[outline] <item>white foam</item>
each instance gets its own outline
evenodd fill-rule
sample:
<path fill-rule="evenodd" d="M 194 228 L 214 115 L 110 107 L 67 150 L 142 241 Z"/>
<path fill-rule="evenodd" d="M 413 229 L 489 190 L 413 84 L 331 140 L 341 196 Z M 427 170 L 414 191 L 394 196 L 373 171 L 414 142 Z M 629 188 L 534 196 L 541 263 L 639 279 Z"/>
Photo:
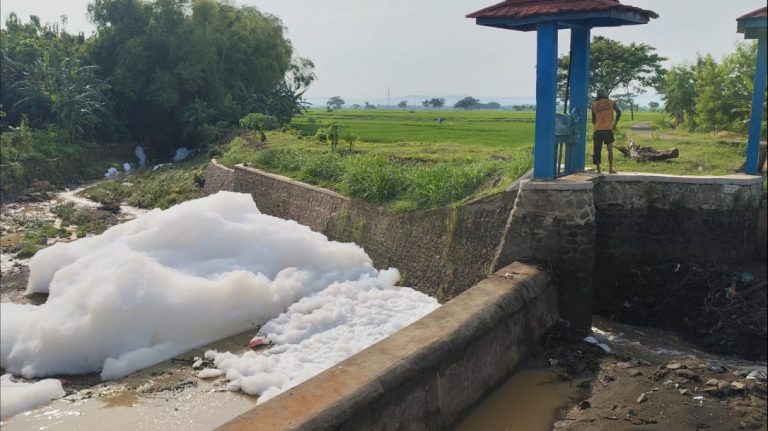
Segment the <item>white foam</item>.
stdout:
<path fill-rule="evenodd" d="M 188 148 L 182 147 L 177 149 L 174 156 L 172 160 L 173 162 L 177 162 L 186 159 L 191 153 L 191 152 Z"/>
<path fill-rule="evenodd" d="M 56 379 L 46 379 L 32 383 L 16 382 L 12 381 L 10 373 L 0 376 L 0 417 L 6 418 L 14 415 L 20 412 L 28 410 L 40 405 L 46 404 L 52 400 L 63 397 L 65 394 L 60 381 Z"/>
<path fill-rule="evenodd" d="M 396 269 L 380 273 L 373 268 L 370 258 L 356 245 L 331 242 L 324 236 L 296 223 L 261 214 L 248 194 L 222 192 L 205 198 L 186 202 L 164 211 L 154 210 L 96 236 L 56 245 L 40 251 L 30 261 L 31 272 L 27 292 L 49 292 L 48 301 L 39 307 L 0 303 L 2 349 L 0 360 L 8 372 L 29 377 L 101 371 L 104 379 L 115 378 L 166 359 L 187 350 L 255 327 L 278 315 L 299 299 L 324 289 L 335 282 L 376 280 L 391 287 L 397 279 Z"/>
<path fill-rule="evenodd" d="M 264 325 L 255 339 L 267 339 L 272 346 L 269 350 L 257 352 L 251 351 L 239 356 L 228 352 L 220 353 L 213 351 L 206 352 L 206 357 L 213 360 L 215 365 L 225 373 L 230 382 L 230 389 L 260 396 L 258 402 L 263 402 L 302 382 L 405 327 L 438 307 L 436 300 L 409 288 L 393 286 L 399 276 L 395 270 L 381 271 L 378 276 L 364 276 L 360 281 L 335 283 L 317 294 L 304 298 L 289 307 L 287 311 Z"/>
<path fill-rule="evenodd" d="M 145 166 L 147 159 L 146 153 L 142 146 L 136 146 L 135 150 L 135 154 L 139 160 L 138 165 L 140 168 Z"/>

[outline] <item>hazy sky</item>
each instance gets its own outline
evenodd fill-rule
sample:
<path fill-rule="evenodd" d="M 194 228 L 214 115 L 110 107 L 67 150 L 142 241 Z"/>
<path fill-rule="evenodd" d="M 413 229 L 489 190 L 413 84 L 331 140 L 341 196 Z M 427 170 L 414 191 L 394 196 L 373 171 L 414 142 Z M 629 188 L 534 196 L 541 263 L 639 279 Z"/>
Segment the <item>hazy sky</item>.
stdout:
<path fill-rule="evenodd" d="M 407 95 L 531 96 L 535 95 L 535 34 L 477 26 L 472 19 L 463 18 L 466 14 L 495 3 L 491 0 L 235 0 L 238 5 L 253 5 L 282 19 L 297 54 L 315 61 L 318 79 L 307 95 L 314 98 L 338 95 L 347 98 L 384 98 L 389 86 L 393 99 Z M 602 35 L 625 42 L 644 42 L 656 47 L 659 54 L 669 58 L 669 63 L 692 62 L 698 53 L 710 53 L 718 58 L 731 51 L 736 42 L 744 39 L 736 31 L 736 18 L 763 6 L 765 0 L 624 0 L 623 3 L 656 11 L 661 16 L 647 25 L 593 30 L 593 34 Z M 67 31 L 91 33 L 92 28 L 87 19 L 86 6 L 90 0 L 0 0 L 3 21 L 12 10 L 25 20 L 31 14 L 38 14 L 43 21 L 56 21 L 62 13 L 68 16 Z M 569 31 L 560 31 L 560 53 L 568 52 Z"/>

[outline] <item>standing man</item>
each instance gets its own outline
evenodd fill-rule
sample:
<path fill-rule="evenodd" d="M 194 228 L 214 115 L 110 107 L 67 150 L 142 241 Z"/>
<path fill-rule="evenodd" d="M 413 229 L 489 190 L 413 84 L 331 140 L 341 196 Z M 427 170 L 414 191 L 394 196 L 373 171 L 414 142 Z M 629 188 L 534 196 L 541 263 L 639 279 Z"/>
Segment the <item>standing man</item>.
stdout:
<path fill-rule="evenodd" d="M 597 172 L 602 172 L 600 171 L 602 144 L 606 144 L 608 152 L 609 173 L 617 173 L 613 168 L 613 152 L 612 145 L 614 141 L 613 133 L 621 116 L 621 111 L 613 100 L 609 99 L 606 89 L 598 89 L 596 98 L 591 107 L 592 114 L 594 151 L 593 149 L 593 162 L 597 168 Z M 614 120 L 614 111 L 616 115 Z"/>

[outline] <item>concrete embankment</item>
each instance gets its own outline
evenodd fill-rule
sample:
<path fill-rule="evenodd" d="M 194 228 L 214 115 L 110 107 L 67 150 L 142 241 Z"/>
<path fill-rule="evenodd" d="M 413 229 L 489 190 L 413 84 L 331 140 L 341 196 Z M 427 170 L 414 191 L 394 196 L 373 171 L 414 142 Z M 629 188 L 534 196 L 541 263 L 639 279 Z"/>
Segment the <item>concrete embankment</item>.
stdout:
<path fill-rule="evenodd" d="M 501 269 L 428 315 L 406 328 L 222 426 L 221 430 L 315 430 L 402 429 L 435 430 L 448 428 L 485 393 L 492 389 L 513 371 L 528 355 L 533 346 L 557 319 L 557 289 L 554 279 L 546 272 L 535 266 L 515 263 Z"/>

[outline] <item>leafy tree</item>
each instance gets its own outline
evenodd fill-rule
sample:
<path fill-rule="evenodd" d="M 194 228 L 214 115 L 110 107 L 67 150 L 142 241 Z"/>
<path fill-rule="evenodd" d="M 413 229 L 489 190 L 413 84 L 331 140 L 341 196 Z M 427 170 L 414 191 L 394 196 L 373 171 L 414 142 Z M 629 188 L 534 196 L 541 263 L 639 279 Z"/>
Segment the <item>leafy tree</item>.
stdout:
<path fill-rule="evenodd" d="M 480 102 L 479 101 L 479 100 L 475 98 L 471 97 L 465 97 L 454 104 L 454 108 L 459 109 L 467 110 L 471 109 Z"/>
<path fill-rule="evenodd" d="M 271 130 L 277 127 L 278 123 L 278 119 L 273 116 L 260 113 L 251 113 L 241 118 L 239 122 L 240 126 L 245 130 L 258 131 L 260 136 L 260 143 L 265 144 L 267 140 L 264 130 Z"/>
<path fill-rule="evenodd" d="M 648 105 L 650 109 L 652 112 L 656 112 L 660 106 L 659 102 L 651 101 Z"/>
<path fill-rule="evenodd" d="M 371 104 L 367 101 L 365 101 L 365 109 L 369 110 L 376 109 L 377 109 L 377 106 L 373 104 Z"/>
<path fill-rule="evenodd" d="M 603 88 L 610 94 L 618 89 L 622 90 L 629 103 L 631 118 L 634 119 L 634 98 L 638 95 L 644 93 L 648 87 L 654 87 L 660 83 L 665 73 L 661 63 L 667 59 L 655 53 L 656 49 L 650 45 L 633 43 L 625 45 L 620 42 L 601 36 L 595 36 L 591 42 L 590 51 L 590 68 L 589 85 L 591 94 L 595 94 L 598 89 Z M 558 59 L 558 74 L 559 94 L 564 98 L 570 59 L 567 54 Z"/>
<path fill-rule="evenodd" d="M 304 94 L 316 78 L 314 71 L 314 64 L 311 60 L 304 58 L 295 58 L 292 62 L 283 80 L 271 90 L 262 95 L 255 95 L 255 103 L 250 109 L 274 116 L 282 124 L 288 124 L 294 116 L 303 114 L 311 104 L 304 100 Z"/>
<path fill-rule="evenodd" d="M 345 102 L 342 98 L 338 96 L 334 96 L 326 102 L 326 105 L 332 110 L 337 110 L 342 108 L 345 103 Z"/>
<path fill-rule="evenodd" d="M 657 88 L 665 103 L 665 111 L 674 118 L 676 127 L 688 120 L 689 127 L 695 127 L 695 99 L 696 95 L 695 82 L 695 76 L 693 68 L 689 66 L 678 65 L 670 69 L 666 74 L 664 80 Z"/>
<path fill-rule="evenodd" d="M 358 104 L 354 104 L 353 103 L 352 108 L 356 110 L 361 108 L 362 107 Z"/>
<path fill-rule="evenodd" d="M 427 109 L 429 109 L 432 105 L 432 100 L 426 99 L 423 102 L 422 100 L 422 105 Z"/>
<path fill-rule="evenodd" d="M 168 155 L 185 139 L 182 135 L 184 112 L 198 98 L 216 113 L 207 121 L 235 124 L 244 112 L 248 112 L 259 103 L 267 105 L 270 112 L 275 112 L 274 106 L 282 104 L 286 91 L 284 79 L 291 66 L 291 46 L 284 36 L 284 27 L 277 17 L 264 14 L 254 7 L 236 7 L 231 3 L 211 0 L 157 0 L 150 2 L 135 0 L 95 0 L 89 6 L 89 12 L 97 30 L 96 36 L 88 40 L 87 49 L 90 60 L 100 66 L 112 85 L 116 109 L 115 114 L 134 139 L 145 140 L 161 155 Z"/>
<path fill-rule="evenodd" d="M 408 102 L 406 101 L 400 101 L 397 106 L 401 109 L 406 109 L 407 107 Z"/>
<path fill-rule="evenodd" d="M 430 100 L 430 105 L 435 108 L 439 109 L 443 107 L 445 103 L 445 99 L 443 98 L 433 98 L 431 99 Z"/>

